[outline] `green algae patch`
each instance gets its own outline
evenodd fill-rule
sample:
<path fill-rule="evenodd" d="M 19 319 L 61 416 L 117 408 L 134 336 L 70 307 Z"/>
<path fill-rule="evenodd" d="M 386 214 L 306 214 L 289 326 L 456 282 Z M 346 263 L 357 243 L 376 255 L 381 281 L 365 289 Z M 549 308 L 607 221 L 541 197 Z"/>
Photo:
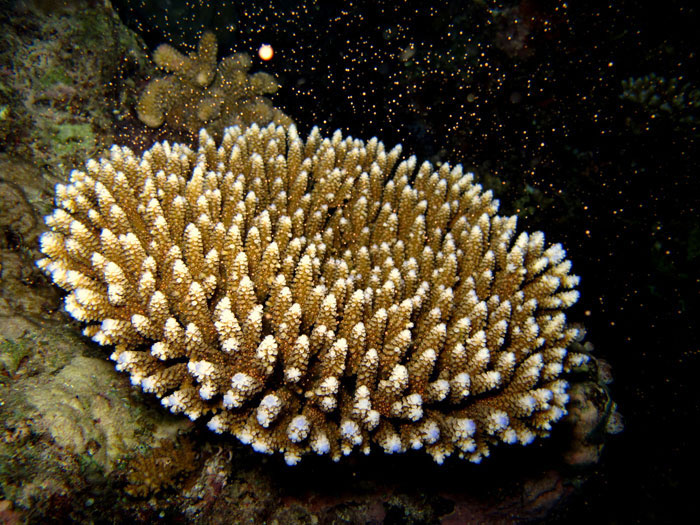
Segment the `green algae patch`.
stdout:
<path fill-rule="evenodd" d="M 22 361 L 27 358 L 30 352 L 29 348 L 25 345 L 16 343 L 14 340 L 0 339 L 0 372 L 3 372 L 8 375 L 14 375 L 17 371 Z M 2 375 L 0 375 L 0 382 L 2 379 Z"/>
<path fill-rule="evenodd" d="M 63 68 L 57 66 L 48 69 L 44 73 L 38 80 L 38 85 L 46 89 L 57 84 L 64 84 L 69 85 L 73 83 L 72 79 Z"/>
<path fill-rule="evenodd" d="M 51 126 L 50 131 L 55 140 L 52 141 L 52 146 L 56 154 L 70 158 L 81 155 L 91 154 L 96 146 L 96 137 L 91 124 L 85 123 L 63 123 Z"/>

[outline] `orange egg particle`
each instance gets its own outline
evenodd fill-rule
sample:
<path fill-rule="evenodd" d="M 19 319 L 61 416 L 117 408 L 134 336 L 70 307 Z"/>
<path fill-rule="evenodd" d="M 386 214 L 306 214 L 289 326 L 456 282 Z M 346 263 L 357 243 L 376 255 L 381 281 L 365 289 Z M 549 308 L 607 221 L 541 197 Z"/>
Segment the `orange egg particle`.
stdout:
<path fill-rule="evenodd" d="M 262 44 L 258 51 L 259 58 L 260 57 L 263 61 L 267 61 L 271 59 L 274 55 L 274 51 L 271 45 L 267 44 Z"/>

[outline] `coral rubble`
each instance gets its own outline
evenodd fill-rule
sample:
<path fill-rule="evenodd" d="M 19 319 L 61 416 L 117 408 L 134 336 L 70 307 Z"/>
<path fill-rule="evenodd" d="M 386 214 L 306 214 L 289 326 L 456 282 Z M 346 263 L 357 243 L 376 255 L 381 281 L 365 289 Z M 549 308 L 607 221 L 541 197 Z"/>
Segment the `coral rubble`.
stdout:
<path fill-rule="evenodd" d="M 542 232 L 516 234 L 516 218 L 497 215 L 498 202 L 458 166 L 417 164 L 415 156 L 400 161 L 401 147 L 388 150 L 376 138 L 366 142 L 336 134 L 324 139 L 316 127 L 304 142 L 295 127 L 227 128 L 220 146 L 202 129 L 197 152 L 181 144 L 158 143 L 139 158 L 126 148 L 113 146 L 107 158 L 87 162 L 86 171 L 72 171 L 70 184 L 56 186 L 56 210 L 45 219 L 51 230 L 41 237 L 41 251 L 47 256 L 36 264 L 68 293 L 64 307 L 74 318 L 89 323 L 83 332 L 102 345 L 113 345 L 117 369 L 129 372 L 133 384 L 157 395 L 165 407 L 194 419 L 207 416 L 210 430 L 232 433 L 261 453 L 282 452 L 290 465 L 308 453 L 327 454 L 335 460 L 356 448 L 368 453 L 372 442 L 389 454 L 424 448 L 439 464 L 452 453 L 479 462 L 496 442 L 529 444 L 566 413 L 568 383 L 563 375 L 588 357 L 569 348 L 579 331 L 567 325 L 564 311 L 578 299 L 576 278 L 560 244 L 546 245 Z"/>
<path fill-rule="evenodd" d="M 197 52 L 184 55 L 168 44 L 161 44 L 152 55 L 156 65 L 169 72 L 168 76 L 151 80 L 141 96 L 137 106 L 138 117 L 146 126 L 159 127 L 166 121 L 171 127 L 188 130 L 198 130 L 204 126 L 213 137 L 220 137 L 224 128 L 232 125 L 267 124 L 271 122 L 284 125 L 291 124 L 291 119 L 278 109 L 273 107 L 270 101 L 263 95 L 275 93 L 280 86 L 274 77 L 264 72 L 247 74 L 252 64 L 251 58 L 246 53 L 240 53 L 224 58 L 217 64 L 217 42 L 213 33 L 205 32 L 198 43 Z"/>

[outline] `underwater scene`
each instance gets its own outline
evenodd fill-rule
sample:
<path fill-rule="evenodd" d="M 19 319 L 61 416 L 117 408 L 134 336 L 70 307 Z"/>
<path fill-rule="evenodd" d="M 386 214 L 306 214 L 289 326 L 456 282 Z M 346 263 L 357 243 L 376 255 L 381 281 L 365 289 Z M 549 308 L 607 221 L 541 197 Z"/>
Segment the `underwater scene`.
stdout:
<path fill-rule="evenodd" d="M 700 104 L 696 5 L 674 0 L 647 9 L 630 0 L 599 5 L 551 0 L 492 1 L 286 0 L 0 0 L 0 523 L 390 524 L 555 523 L 676 523 L 695 509 L 700 360 L 700 190 L 698 136 Z"/>

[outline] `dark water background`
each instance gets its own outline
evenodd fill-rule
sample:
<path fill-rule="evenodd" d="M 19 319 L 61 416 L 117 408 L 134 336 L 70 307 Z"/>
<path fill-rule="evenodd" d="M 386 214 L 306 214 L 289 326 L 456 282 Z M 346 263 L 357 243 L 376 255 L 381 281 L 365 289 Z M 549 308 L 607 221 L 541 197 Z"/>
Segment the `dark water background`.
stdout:
<path fill-rule="evenodd" d="M 698 127 L 699 107 L 692 107 L 692 89 L 698 89 L 697 10 L 693 2 L 662 2 L 649 9 L 629 1 L 594 7 L 591 3 L 547 1 L 502 2 L 398 2 L 394 1 L 296 2 L 223 3 L 166 25 L 156 12 L 139 14 L 141 32 L 152 46 L 171 36 L 195 43 L 198 26 L 216 27 L 222 49 L 253 52 L 263 41 L 272 44 L 277 56 L 263 66 L 285 85 L 274 101 L 306 131 L 315 123 L 327 132 L 339 128 L 358 137 L 377 136 L 387 144 L 398 142 L 420 157 L 460 162 L 476 171 L 501 199 L 503 212 L 521 214 L 521 227 L 542 229 L 550 240 L 564 243 L 582 280 L 582 299 L 570 317 L 584 321 L 597 353 L 612 364 L 615 378 L 613 393 L 625 418 L 626 430 L 610 441 L 595 476 L 558 519 L 586 521 L 594 518 L 608 523 L 671 522 L 692 506 L 697 484 L 697 435 L 689 428 L 697 422 L 699 353 L 698 342 L 700 245 Z M 623 80 L 652 74 L 686 85 L 684 105 L 670 112 L 623 97 Z M 226 22 L 237 20 L 235 32 Z"/>
<path fill-rule="evenodd" d="M 613 393 L 625 418 L 625 432 L 610 440 L 595 477 L 570 504 L 565 517 L 576 522 L 596 519 L 611 523 L 672 522 L 694 506 L 698 469 L 697 434 L 690 428 L 697 423 L 699 355 L 698 347 L 700 236 L 700 171 L 698 151 L 698 89 L 697 9 L 693 2 L 662 2 L 649 9 L 629 1 L 596 6 L 590 3 L 547 1 L 502 2 L 423 2 L 359 1 L 355 2 L 244 2 L 235 7 L 220 5 L 238 20 L 236 32 L 227 31 L 226 18 L 200 13 L 190 34 L 181 22 L 172 28 L 142 16 L 142 34 L 155 45 L 171 30 L 194 43 L 198 23 L 216 27 L 223 48 L 253 51 L 264 41 L 273 45 L 277 56 L 264 67 L 279 77 L 284 87 L 274 101 L 305 130 L 316 123 L 328 132 L 337 128 L 359 137 L 377 136 L 388 144 L 398 142 L 420 157 L 460 162 L 476 171 L 501 199 L 503 212 L 521 214 L 520 227 L 543 229 L 550 240 L 564 243 L 582 280 L 582 299 L 569 318 L 583 320 L 598 355 L 612 363 L 615 379 Z M 623 80 L 651 75 L 684 85 L 684 103 L 670 112 L 623 96 Z"/>
<path fill-rule="evenodd" d="M 595 474 L 555 519 L 570 522 L 676 522 L 695 506 L 698 462 L 697 444 L 699 349 L 700 179 L 698 132 L 700 101 L 697 39 L 698 11 L 694 2 L 657 2 L 652 9 L 631 1 L 603 4 L 551 1 L 494 2 L 436 1 L 301 1 L 193 2 L 143 2 L 112 0 L 124 21 L 139 31 L 151 49 L 161 42 L 195 44 L 202 27 L 217 31 L 220 57 L 243 50 L 254 55 L 261 43 L 271 43 L 276 57 L 264 64 L 256 58 L 254 66 L 276 75 L 284 86 L 272 101 L 295 120 L 303 134 L 316 124 L 326 133 L 338 129 L 361 138 L 378 137 L 388 145 L 401 142 L 405 152 L 436 161 L 462 162 L 499 196 L 502 213 L 518 213 L 523 230 L 543 229 L 550 242 L 563 242 L 582 281 L 582 297 L 569 319 L 584 322 L 597 354 L 612 364 L 615 381 L 611 389 L 625 419 L 625 432 L 611 439 Z M 670 109 L 624 95 L 623 81 L 653 76 L 647 83 Z M 674 94 L 667 88 L 673 80 L 678 87 Z"/>

